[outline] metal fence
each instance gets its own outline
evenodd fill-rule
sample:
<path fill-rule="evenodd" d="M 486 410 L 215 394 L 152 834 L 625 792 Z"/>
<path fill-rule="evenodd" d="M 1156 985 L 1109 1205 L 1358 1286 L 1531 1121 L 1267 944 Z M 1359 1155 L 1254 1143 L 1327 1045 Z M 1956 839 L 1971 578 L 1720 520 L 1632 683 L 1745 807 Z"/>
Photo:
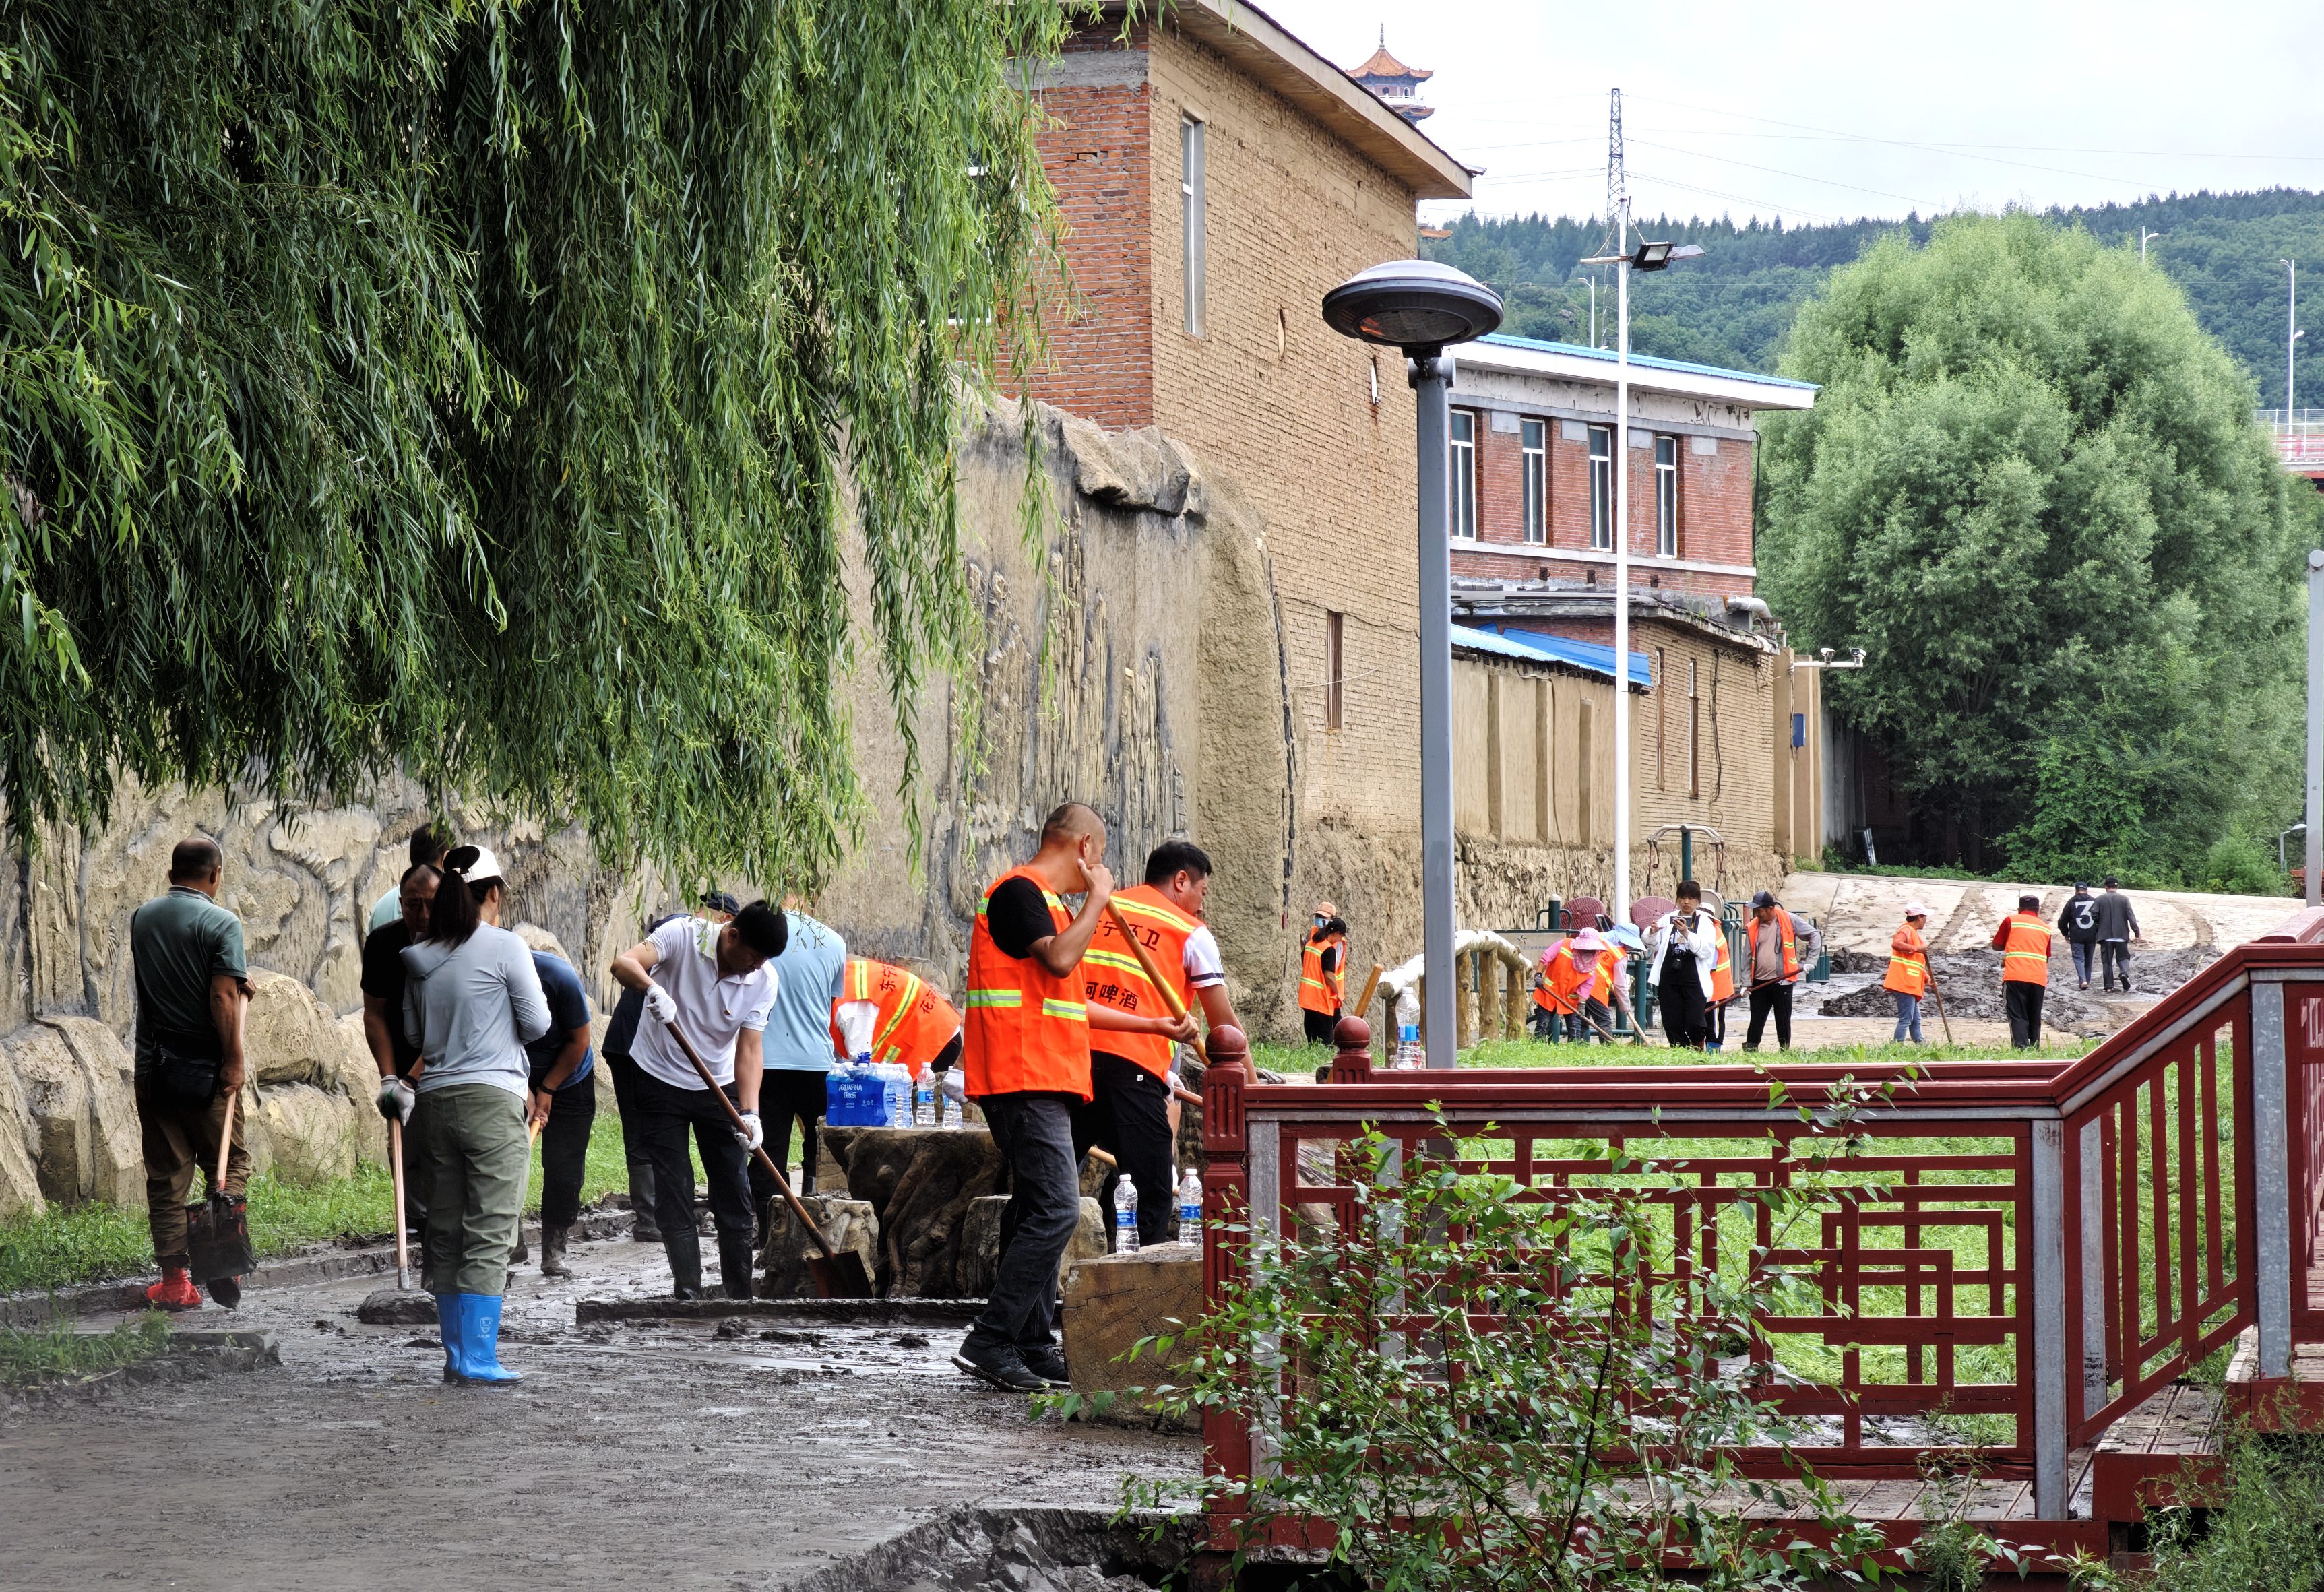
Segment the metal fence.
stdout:
<path fill-rule="evenodd" d="M 2258 421 L 2270 431 L 2282 461 L 2295 471 L 2324 471 L 2324 409 L 2305 408 L 2292 410 L 2278 408 L 2257 410 Z"/>

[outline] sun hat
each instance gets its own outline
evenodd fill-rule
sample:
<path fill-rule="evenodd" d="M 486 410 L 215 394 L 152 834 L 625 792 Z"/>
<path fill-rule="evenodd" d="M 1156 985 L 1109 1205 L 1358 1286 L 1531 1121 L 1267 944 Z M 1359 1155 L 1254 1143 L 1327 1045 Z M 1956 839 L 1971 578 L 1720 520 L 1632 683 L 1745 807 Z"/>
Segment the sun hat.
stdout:
<path fill-rule="evenodd" d="M 1577 951 L 1600 951 L 1605 949 L 1607 942 L 1594 927 L 1584 926 L 1572 936 L 1572 948 Z"/>

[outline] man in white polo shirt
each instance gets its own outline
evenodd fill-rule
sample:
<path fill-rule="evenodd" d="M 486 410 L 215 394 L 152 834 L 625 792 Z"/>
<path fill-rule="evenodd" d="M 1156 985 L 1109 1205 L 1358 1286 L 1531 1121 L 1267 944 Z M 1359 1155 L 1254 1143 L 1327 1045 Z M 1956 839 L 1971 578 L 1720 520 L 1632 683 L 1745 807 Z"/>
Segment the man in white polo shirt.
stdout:
<path fill-rule="evenodd" d="M 687 1147 L 689 1127 L 707 1177 L 709 1201 L 718 1235 L 722 1281 L 730 1298 L 751 1297 L 753 1224 L 745 1163 L 763 1137 L 757 1109 L 762 1072 L 762 1037 L 778 982 L 767 962 L 784 950 L 788 930 L 782 916 L 761 900 L 744 907 L 728 923 L 700 917 L 675 917 L 612 960 L 610 971 L 616 982 L 642 994 L 646 1008 L 630 1048 L 636 1072 L 635 1121 L 654 1172 L 657 1213 L 678 1298 L 702 1296 L 702 1256 L 693 1213 L 694 1182 Z M 672 1022 L 678 1026 L 742 1117 L 746 1133 L 739 1136 L 667 1028 Z"/>

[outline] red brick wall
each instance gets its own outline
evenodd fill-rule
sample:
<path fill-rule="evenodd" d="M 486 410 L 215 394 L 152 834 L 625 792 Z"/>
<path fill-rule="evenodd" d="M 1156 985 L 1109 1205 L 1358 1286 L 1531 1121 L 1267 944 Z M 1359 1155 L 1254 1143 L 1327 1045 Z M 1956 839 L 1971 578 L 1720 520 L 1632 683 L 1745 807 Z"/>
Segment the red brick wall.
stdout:
<path fill-rule="evenodd" d="M 1034 396 L 1111 429 L 1155 424 L 1152 260 L 1150 87 L 1051 87 L 1041 93 L 1041 105 L 1056 123 L 1039 136 L 1043 159 L 1068 230 L 1064 251 L 1075 300 L 1067 315 L 1051 320 L 1049 359 L 1033 382 Z M 1065 47 L 1068 55 L 1118 48 L 1111 23 L 1078 32 Z M 1127 47 L 1143 51 L 1148 41 L 1141 24 Z"/>

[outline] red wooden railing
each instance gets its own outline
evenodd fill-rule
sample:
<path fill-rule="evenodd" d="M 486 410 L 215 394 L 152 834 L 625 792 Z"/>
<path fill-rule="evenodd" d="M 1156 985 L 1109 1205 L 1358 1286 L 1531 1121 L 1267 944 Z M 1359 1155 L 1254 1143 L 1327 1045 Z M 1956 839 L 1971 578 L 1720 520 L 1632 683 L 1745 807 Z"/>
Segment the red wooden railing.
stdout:
<path fill-rule="evenodd" d="M 1205 1093 L 1205 1276 L 1214 1297 L 1240 1281 L 1248 1231 L 1314 1237 L 1353 1209 L 1334 1147 L 1372 1125 L 1412 1155 L 1446 1152 L 1441 1122 L 1489 1156 L 1470 1164 L 1512 1177 L 1531 1199 L 1554 1202 L 1582 1175 L 1603 1186 L 1608 1164 L 1581 1146 L 1623 1149 L 1646 1164 L 1630 1185 L 1667 1214 L 1651 1281 L 1684 1286 L 1704 1268 L 1752 1264 L 1797 1281 L 1758 1323 L 1789 1375 L 1771 1398 L 1811 1429 L 1789 1451 L 1830 1477 L 1915 1477 L 1926 1459 L 2033 1480 L 2038 1515 L 2065 1519 L 2067 1455 L 2248 1327 L 2259 1326 L 2261 1376 L 2287 1376 L 2293 1337 L 2324 1338 L 2304 1282 L 2324 1237 L 2317 1216 L 2324 1176 L 2324 944 L 2292 939 L 2236 947 L 2092 1053 L 2070 1062 L 1954 1061 L 1866 1077 L 1817 1063 L 1371 1072 L 1366 1025 L 1343 1020 L 1328 1084 L 1261 1086 L 1216 1039 Z M 1211 1466 L 1248 1475 L 1250 1435 L 1222 1413 L 1205 1424 Z M 1812 1219 L 1780 1232 L 1751 1189 L 1795 1189 Z M 1843 1155 L 1798 1109 L 1846 1101 Z M 1745 1449 L 1734 1456 L 1745 1472 L 1781 1470 L 1779 1451 Z"/>

